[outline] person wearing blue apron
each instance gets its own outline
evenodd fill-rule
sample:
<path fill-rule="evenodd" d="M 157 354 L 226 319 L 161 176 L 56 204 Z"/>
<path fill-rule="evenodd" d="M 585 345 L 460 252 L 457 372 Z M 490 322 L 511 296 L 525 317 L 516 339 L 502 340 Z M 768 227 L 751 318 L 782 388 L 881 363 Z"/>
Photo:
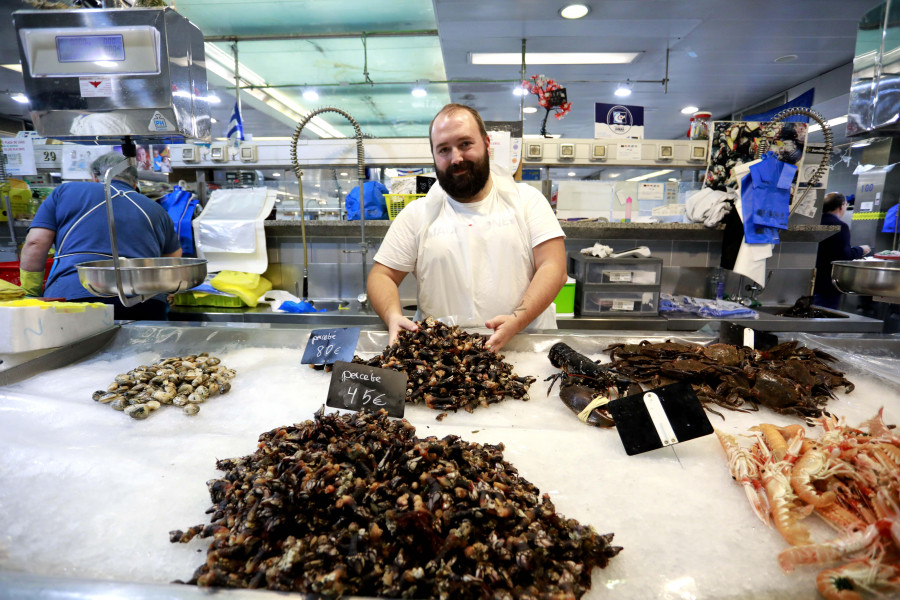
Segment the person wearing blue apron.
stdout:
<path fill-rule="evenodd" d="M 121 153 L 110 152 L 96 159 L 90 166 L 95 182 L 67 182 L 56 188 L 40 206 L 28 232 L 20 257 L 22 287 L 29 296 L 40 296 L 78 302 L 103 302 L 115 305 L 115 319 L 165 320 L 168 306 L 164 300 L 152 299 L 127 308 L 116 298 L 100 298 L 92 295 L 80 284 L 76 266 L 81 263 L 112 258 L 104 186 L 99 180 L 108 169 L 126 159 Z M 181 257 L 182 251 L 172 220 L 160 205 L 135 190 L 137 183 L 137 169 L 131 165 L 112 180 L 112 197 L 119 256 L 125 258 Z M 43 285 L 44 267 L 51 246 L 55 247 L 54 261 L 45 285 Z"/>
<path fill-rule="evenodd" d="M 564 234 L 550 206 L 540 192 L 526 184 L 517 184 L 502 166 L 489 163 L 489 139 L 480 116 L 473 108 L 450 103 L 431 121 L 430 138 L 438 183 L 431 187 L 426 197 L 412 202 L 397 215 L 377 253 L 368 278 L 367 293 L 373 307 L 388 327 L 391 343 L 401 330 L 416 330 L 416 323 L 402 316 L 398 286 L 411 271 L 417 280 L 417 320 L 429 316 L 463 327 L 485 327 L 494 331 L 485 345 L 497 352 L 520 330 L 556 329 L 553 301 L 567 279 Z"/>
<path fill-rule="evenodd" d="M 860 259 L 870 253 L 871 249 L 868 245 L 850 246 L 850 228 L 843 220 L 847 207 L 847 201 L 844 195 L 836 192 L 825 194 L 822 210 L 821 225 L 840 225 L 840 231 L 825 239 L 819 243 L 816 263 L 816 275 L 814 287 L 813 304 L 826 308 L 838 309 L 842 295 L 834 285 L 831 278 L 832 262 Z"/>

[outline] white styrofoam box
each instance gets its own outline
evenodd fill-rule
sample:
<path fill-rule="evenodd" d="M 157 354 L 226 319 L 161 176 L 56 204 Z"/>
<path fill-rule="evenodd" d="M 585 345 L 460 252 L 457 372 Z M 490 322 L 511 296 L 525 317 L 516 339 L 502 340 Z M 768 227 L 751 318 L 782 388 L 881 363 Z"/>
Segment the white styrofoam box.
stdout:
<path fill-rule="evenodd" d="M 114 325 L 113 306 L 100 303 L 42 303 L 31 306 L 10 306 L 0 302 L 0 353 L 11 353 L 26 352 L 65 345 L 107 329 Z"/>
<path fill-rule="evenodd" d="M 203 211 L 192 223 L 197 254 L 208 261 L 207 270 L 211 272 L 229 270 L 260 274 L 266 271 L 268 264 L 264 226 L 264 221 L 274 206 L 277 192 L 266 188 L 218 190 L 213 192 Z"/>

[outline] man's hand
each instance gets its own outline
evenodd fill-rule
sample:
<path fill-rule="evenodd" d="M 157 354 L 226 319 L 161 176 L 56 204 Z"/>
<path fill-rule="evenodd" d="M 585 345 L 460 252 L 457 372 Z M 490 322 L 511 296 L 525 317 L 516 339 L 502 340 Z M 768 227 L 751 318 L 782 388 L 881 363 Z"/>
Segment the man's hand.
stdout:
<path fill-rule="evenodd" d="M 388 345 L 392 345 L 397 340 L 399 332 L 401 329 L 414 332 L 418 330 L 416 323 L 401 315 L 395 315 L 389 319 L 388 325 L 389 337 L 389 341 Z"/>
<path fill-rule="evenodd" d="M 485 344 L 486 348 L 496 353 L 515 335 L 525 327 L 527 323 L 522 324 L 520 319 L 513 315 L 498 315 L 484 323 L 487 328 L 494 330 L 494 332 Z"/>
<path fill-rule="evenodd" d="M 860 247 L 862 250 L 862 256 L 864 256 L 868 255 L 871 251 L 871 250 L 870 246 L 866 245 L 861 245 Z"/>

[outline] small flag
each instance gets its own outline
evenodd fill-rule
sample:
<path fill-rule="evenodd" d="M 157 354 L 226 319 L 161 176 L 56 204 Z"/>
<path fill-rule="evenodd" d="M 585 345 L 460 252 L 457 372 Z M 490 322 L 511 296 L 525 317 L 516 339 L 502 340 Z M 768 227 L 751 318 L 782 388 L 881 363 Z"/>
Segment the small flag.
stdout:
<path fill-rule="evenodd" d="M 236 102 L 227 133 L 226 137 L 237 146 L 239 142 L 244 141 L 243 125 L 237 102 Z"/>

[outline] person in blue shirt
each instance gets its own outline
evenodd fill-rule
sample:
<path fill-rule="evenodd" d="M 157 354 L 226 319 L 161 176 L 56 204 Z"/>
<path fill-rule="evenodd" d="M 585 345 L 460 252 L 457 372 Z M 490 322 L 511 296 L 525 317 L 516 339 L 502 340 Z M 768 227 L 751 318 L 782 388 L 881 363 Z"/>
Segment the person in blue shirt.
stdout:
<path fill-rule="evenodd" d="M 850 245 L 850 228 L 842 219 L 847 209 L 847 201 L 843 194 L 834 192 L 825 195 L 821 225 L 840 225 L 840 231 L 820 242 L 818 249 L 816 265 L 816 276 L 814 288 L 813 304 L 827 308 L 837 309 L 841 298 L 841 293 L 833 284 L 831 278 L 831 263 L 835 261 L 852 260 L 865 257 L 871 250 L 868 244 L 854 247 Z"/>
<path fill-rule="evenodd" d="M 20 257 L 20 271 L 22 286 L 29 296 L 64 298 L 69 301 L 104 302 L 115 305 L 115 319 L 166 320 L 167 305 L 163 300 L 152 299 L 128 308 L 115 298 L 100 298 L 92 295 L 80 284 L 76 266 L 81 263 L 112 258 L 104 186 L 100 181 L 107 170 L 126 159 L 121 153 L 111 152 L 98 157 L 91 165 L 94 182 L 67 182 L 56 188 L 41 204 L 31 224 Z M 182 251 L 172 220 L 162 207 L 137 191 L 137 168 L 130 166 L 114 177 L 111 186 L 119 256 L 126 258 L 181 257 Z M 55 247 L 54 264 L 44 287 L 43 271 L 51 246 Z"/>

